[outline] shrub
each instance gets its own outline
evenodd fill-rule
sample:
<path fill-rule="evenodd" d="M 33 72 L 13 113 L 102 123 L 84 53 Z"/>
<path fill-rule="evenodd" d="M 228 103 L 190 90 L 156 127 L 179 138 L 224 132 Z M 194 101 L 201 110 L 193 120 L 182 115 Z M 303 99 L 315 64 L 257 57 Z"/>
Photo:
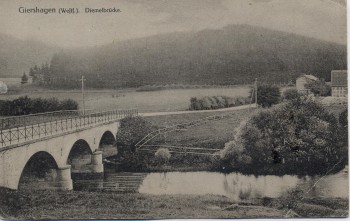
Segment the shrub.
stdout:
<path fill-rule="evenodd" d="M 78 103 L 75 101 L 71 99 L 64 99 L 66 100 L 62 100 L 59 105 L 59 109 L 62 110 L 77 110 L 78 108 Z"/>
<path fill-rule="evenodd" d="M 347 150 L 348 142 L 348 109 L 346 108 L 345 110 L 341 112 L 338 119 L 340 127 L 339 136 L 342 142 L 344 147 L 345 147 L 345 150 Z M 347 156 L 346 152 L 345 155 Z"/>
<path fill-rule="evenodd" d="M 204 97 L 204 98 L 200 100 L 202 108 L 202 109 L 207 110 L 211 109 L 212 107 L 212 102 L 210 98 L 208 97 Z"/>
<path fill-rule="evenodd" d="M 201 104 L 196 97 L 192 97 L 190 100 L 190 110 L 201 110 L 202 108 Z"/>
<path fill-rule="evenodd" d="M 321 80 L 311 81 L 309 83 L 305 84 L 305 88 L 310 90 L 314 95 L 323 96 L 331 96 L 331 86 L 327 85 L 326 84 L 324 80 L 325 79 L 319 79 Z"/>
<path fill-rule="evenodd" d="M 342 128 L 347 128 L 348 126 L 348 110 L 347 108 L 341 112 L 339 116 L 339 123 Z"/>
<path fill-rule="evenodd" d="M 244 105 L 245 104 L 245 100 L 241 97 L 237 97 L 239 98 L 236 98 L 236 104 L 239 105 Z"/>
<path fill-rule="evenodd" d="M 218 106 L 218 108 L 223 108 L 228 107 L 224 98 L 220 96 L 214 96 L 214 100 L 215 99 Z"/>
<path fill-rule="evenodd" d="M 227 102 L 227 107 L 231 107 L 236 106 L 236 103 L 234 98 L 228 97 L 224 97 L 226 104 Z"/>
<path fill-rule="evenodd" d="M 206 110 L 224 108 L 236 106 L 241 105 L 249 104 L 251 99 L 248 97 L 235 97 L 235 98 L 224 96 L 214 96 L 208 97 L 210 96 L 206 96 L 201 98 L 193 97 L 190 100 L 190 105 L 189 109 L 192 110 Z"/>
<path fill-rule="evenodd" d="M 296 88 L 292 88 L 285 90 L 283 93 L 283 100 L 290 100 L 295 99 L 301 96 L 301 95 Z"/>
<path fill-rule="evenodd" d="M 137 143 L 139 141 L 148 134 L 157 129 L 157 128 L 152 125 L 141 117 L 139 116 L 135 116 L 137 117 L 127 117 L 121 120 L 120 119 L 120 124 L 119 129 L 117 133 L 117 136 L 116 143 L 118 147 L 118 151 L 135 151 L 135 146 Z"/>
<path fill-rule="evenodd" d="M 265 108 L 268 107 L 270 107 L 275 104 L 279 103 L 281 96 L 280 90 L 279 87 L 273 85 L 265 84 L 259 84 L 257 88 L 257 101 L 258 105 L 260 105 Z M 252 94 L 254 94 L 253 99 L 255 99 L 255 93 Z"/>
<path fill-rule="evenodd" d="M 319 174 L 324 172 L 337 162 L 343 151 L 342 143 L 338 135 L 339 128 L 335 117 L 324 109 L 322 105 L 306 97 L 300 97 L 267 110 L 262 111 L 253 116 L 239 127 L 233 141 L 226 144 L 221 156 L 224 163 L 230 168 L 271 173 L 308 173 Z M 234 167 L 242 165 L 242 167 Z"/>
<path fill-rule="evenodd" d="M 159 165 L 162 165 L 167 164 L 171 156 L 171 155 L 168 149 L 166 148 L 160 148 L 156 151 L 155 156 L 156 160 Z"/>

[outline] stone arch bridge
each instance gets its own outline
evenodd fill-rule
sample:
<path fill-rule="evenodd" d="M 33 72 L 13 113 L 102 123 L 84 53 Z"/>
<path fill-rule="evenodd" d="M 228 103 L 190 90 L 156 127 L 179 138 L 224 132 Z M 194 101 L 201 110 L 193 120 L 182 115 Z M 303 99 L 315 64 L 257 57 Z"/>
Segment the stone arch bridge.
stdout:
<path fill-rule="evenodd" d="M 0 187 L 14 189 L 18 189 L 22 183 L 35 183 L 29 188 L 45 188 L 63 190 L 71 190 L 73 187 L 72 177 L 76 176 L 80 174 L 103 175 L 102 153 L 105 146 L 113 144 L 115 140 L 119 125 L 119 120 L 125 117 L 139 114 L 135 110 L 115 111 L 110 111 L 81 115 L 77 112 L 71 111 L 55 112 L 17 117 L 13 117 L 0 119 Z"/>

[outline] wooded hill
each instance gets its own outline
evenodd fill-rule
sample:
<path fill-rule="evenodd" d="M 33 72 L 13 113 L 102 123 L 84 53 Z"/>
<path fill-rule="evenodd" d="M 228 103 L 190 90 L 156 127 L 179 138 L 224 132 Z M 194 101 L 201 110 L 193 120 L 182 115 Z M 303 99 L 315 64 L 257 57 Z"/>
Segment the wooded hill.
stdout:
<path fill-rule="evenodd" d="M 0 77 L 21 77 L 25 71 L 27 75 L 30 67 L 36 64 L 40 65 L 45 62 L 50 62 L 51 59 L 54 53 L 59 50 L 58 47 L 49 46 L 43 43 L 36 41 L 21 40 L 5 34 L 0 34 Z"/>
<path fill-rule="evenodd" d="M 297 76 L 303 73 L 311 74 L 329 81 L 331 70 L 338 69 L 346 69 L 346 46 L 292 34 L 246 25 L 232 25 L 216 30 L 205 30 L 197 32 L 163 34 L 145 38 L 129 40 L 87 49 L 66 50 L 54 55 L 46 75 L 44 84 L 49 87 L 78 87 L 79 83 L 78 79 L 83 75 L 88 79 L 86 83 L 88 87 L 102 88 L 133 87 L 145 85 L 184 84 L 192 84 L 201 85 L 205 84 L 226 85 L 252 83 L 256 77 L 261 81 L 272 83 L 294 81 Z"/>

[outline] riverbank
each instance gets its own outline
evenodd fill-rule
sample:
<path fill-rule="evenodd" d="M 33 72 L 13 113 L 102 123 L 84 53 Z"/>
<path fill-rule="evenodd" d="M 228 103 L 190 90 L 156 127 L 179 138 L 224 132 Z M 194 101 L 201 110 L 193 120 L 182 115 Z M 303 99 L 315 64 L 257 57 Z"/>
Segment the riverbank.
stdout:
<path fill-rule="evenodd" d="M 12 191 L 1 189 L 0 192 L 1 197 L 0 202 L 1 213 L 0 215 L 8 219 L 149 219 L 172 218 L 273 218 L 296 217 L 343 217 L 347 216 L 348 204 L 347 200 L 338 198 L 330 199 L 305 199 L 301 202 L 296 202 L 296 205 L 291 205 L 287 206 L 288 199 L 259 199 L 237 202 L 232 199 L 223 196 L 211 195 L 198 196 L 194 195 L 161 195 L 159 196 L 135 193 L 93 192 L 76 192 L 72 191 L 64 192 L 38 191 L 25 192 L 23 191 Z"/>

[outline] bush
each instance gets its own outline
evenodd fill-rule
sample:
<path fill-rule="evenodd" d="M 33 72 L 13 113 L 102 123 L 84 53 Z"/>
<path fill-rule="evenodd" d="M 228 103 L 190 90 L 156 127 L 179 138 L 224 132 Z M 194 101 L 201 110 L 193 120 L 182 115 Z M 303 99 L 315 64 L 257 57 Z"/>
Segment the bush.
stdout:
<path fill-rule="evenodd" d="M 137 117 L 127 117 L 121 120 L 120 119 L 120 124 L 119 129 L 117 133 L 117 136 L 116 143 L 118 147 L 118 151 L 135 151 L 135 146 L 137 143 L 139 141 L 148 134 L 157 129 L 157 128 L 152 125 L 141 117 L 139 116 L 135 116 Z"/>
<path fill-rule="evenodd" d="M 78 108 L 78 103 L 75 101 L 71 99 L 65 99 L 67 100 L 62 100 L 59 105 L 59 109 L 64 110 L 77 110 Z"/>
<path fill-rule="evenodd" d="M 235 97 L 235 98 L 224 96 L 214 96 L 208 97 L 210 96 L 206 96 L 201 98 L 193 97 L 190 100 L 190 105 L 189 110 L 209 110 L 214 109 L 225 108 L 242 105 L 250 104 L 251 99 L 247 97 Z"/>
<path fill-rule="evenodd" d="M 343 153 L 344 149 L 338 135 L 339 129 L 336 118 L 325 110 L 322 105 L 306 97 L 300 97 L 267 110 L 262 111 L 251 117 L 247 122 L 243 122 L 237 131 L 233 141 L 226 144 L 221 156 L 223 162 L 231 169 L 246 170 L 252 172 L 280 174 L 287 173 L 302 173 L 321 174 L 338 162 Z M 339 167 L 335 168 L 334 172 L 344 165 L 339 164 Z M 344 158 L 343 163 L 347 161 Z"/>
<path fill-rule="evenodd" d="M 271 106 L 280 102 L 281 95 L 279 87 L 273 85 L 265 84 L 259 84 L 257 88 L 257 101 L 258 105 L 260 105 L 265 108 L 267 107 L 271 107 Z M 253 101 L 255 98 L 255 94 L 254 92 Z"/>
<path fill-rule="evenodd" d="M 339 122 L 340 128 L 339 135 L 345 149 L 347 149 L 348 143 L 348 109 L 346 108 L 345 110 L 340 113 L 339 118 Z"/>
<path fill-rule="evenodd" d="M 291 88 L 286 90 L 285 90 L 283 94 L 283 100 L 290 100 L 295 99 L 301 96 L 301 95 L 296 88 Z"/>
<path fill-rule="evenodd" d="M 168 149 L 166 148 L 160 148 L 156 151 L 155 155 L 156 161 L 159 165 L 162 165 L 167 164 L 171 156 L 171 155 Z"/>
<path fill-rule="evenodd" d="M 323 79 L 319 79 L 321 80 L 312 81 L 306 84 L 305 83 L 305 88 L 310 90 L 314 95 L 323 96 L 331 96 L 331 86 L 327 85 Z"/>
<path fill-rule="evenodd" d="M 341 127 L 345 129 L 346 128 L 347 130 L 348 126 L 348 110 L 347 108 L 341 112 L 339 116 L 339 123 Z"/>

